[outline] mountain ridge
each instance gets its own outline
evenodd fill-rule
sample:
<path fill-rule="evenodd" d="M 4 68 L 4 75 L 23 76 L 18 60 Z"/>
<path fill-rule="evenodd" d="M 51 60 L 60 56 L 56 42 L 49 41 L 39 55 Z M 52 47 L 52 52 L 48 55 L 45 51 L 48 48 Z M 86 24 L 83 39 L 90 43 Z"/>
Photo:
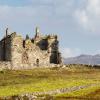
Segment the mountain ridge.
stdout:
<path fill-rule="evenodd" d="M 92 55 L 82 54 L 80 55 L 75 57 L 63 58 L 64 65 L 65 64 L 83 64 L 96 65 L 100 65 L 100 54 Z"/>

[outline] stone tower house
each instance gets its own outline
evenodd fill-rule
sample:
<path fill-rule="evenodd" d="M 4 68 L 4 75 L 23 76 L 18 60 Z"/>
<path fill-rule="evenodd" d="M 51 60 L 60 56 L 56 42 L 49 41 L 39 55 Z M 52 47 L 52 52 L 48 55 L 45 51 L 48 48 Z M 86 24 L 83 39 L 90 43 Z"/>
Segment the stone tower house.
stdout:
<path fill-rule="evenodd" d="M 61 62 L 61 55 L 59 51 L 59 43 L 57 35 L 47 35 L 43 36 L 40 32 L 38 26 L 36 29 L 35 37 L 30 39 L 28 35 L 27 34 L 26 39 L 23 39 L 22 36 L 16 34 L 16 32 L 12 33 L 13 34 L 8 35 L 8 27 L 6 31 L 6 35 L 0 42 L 0 61 L 6 62 L 10 62 L 13 67 L 13 68 L 17 69 L 21 69 L 18 67 L 24 68 L 22 67 L 27 67 L 42 66 L 40 67 L 45 66 L 49 66 L 51 64 L 60 64 Z"/>

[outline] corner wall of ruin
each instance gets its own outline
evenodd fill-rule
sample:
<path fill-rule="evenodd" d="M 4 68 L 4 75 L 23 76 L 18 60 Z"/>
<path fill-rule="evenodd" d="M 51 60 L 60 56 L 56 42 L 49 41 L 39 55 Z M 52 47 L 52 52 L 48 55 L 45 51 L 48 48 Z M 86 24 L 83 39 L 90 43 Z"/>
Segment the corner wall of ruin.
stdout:
<path fill-rule="evenodd" d="M 8 36 L 5 40 L 5 61 L 11 61 L 11 45 L 12 47 L 11 40 L 11 36 Z"/>
<path fill-rule="evenodd" d="M 0 61 L 4 60 L 3 59 L 3 41 L 1 39 L 0 44 Z"/>
<path fill-rule="evenodd" d="M 61 63 L 61 58 L 59 54 L 60 54 L 59 49 L 59 42 L 57 36 L 58 35 L 49 35 L 48 40 L 48 45 L 49 43 L 48 48 L 48 49 L 50 53 L 50 63 L 59 64 Z"/>
<path fill-rule="evenodd" d="M 17 35 L 16 34 L 13 38 L 12 36 L 11 45 L 11 62 L 14 67 L 20 67 L 21 63 L 22 65 L 22 60 L 23 46 L 23 38 L 21 36 Z"/>
<path fill-rule="evenodd" d="M 7 37 L 6 37 L 0 41 L 0 61 L 11 61 L 11 37 L 9 36 Z"/>

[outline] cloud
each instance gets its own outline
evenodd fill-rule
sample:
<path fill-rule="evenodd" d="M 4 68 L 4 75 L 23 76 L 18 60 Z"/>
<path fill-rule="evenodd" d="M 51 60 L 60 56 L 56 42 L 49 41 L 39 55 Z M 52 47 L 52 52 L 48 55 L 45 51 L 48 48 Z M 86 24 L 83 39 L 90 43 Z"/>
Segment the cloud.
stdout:
<path fill-rule="evenodd" d="M 15 7 L 11 6 L 3 5 L 4 6 L 0 6 L 0 27 L 2 27 L 2 28 L 6 26 L 8 26 L 16 30 L 22 31 L 22 29 L 25 33 L 25 31 L 28 32 L 27 28 L 28 29 L 30 29 L 30 27 L 32 28 L 36 25 L 40 25 L 44 23 L 45 23 L 44 26 L 48 20 L 52 15 L 51 8 L 49 7 L 42 6 L 38 7 L 26 6 L 19 7 Z"/>
<path fill-rule="evenodd" d="M 88 31 L 90 31 L 90 33 L 99 34 L 100 34 L 100 28 L 99 30 L 100 20 L 100 0 L 86 0 L 85 4 L 83 5 L 85 5 L 82 9 L 81 7 L 76 10 L 75 13 L 76 18 L 78 23 L 85 29 Z"/>
<path fill-rule="evenodd" d="M 66 58 L 70 57 L 74 57 L 80 55 L 81 54 L 81 50 L 78 48 L 61 48 L 61 50 L 60 50 L 62 54 L 62 57 Z"/>
<path fill-rule="evenodd" d="M 67 21 L 66 19 L 69 14 L 70 17 L 70 12 L 69 12 L 72 5 L 72 1 L 74 0 L 61 0 L 63 1 L 59 0 L 54 0 L 56 1 L 52 0 L 29 0 L 28 3 L 28 5 L 20 6 L 4 5 L 0 5 L 0 28 L 2 28 L 0 31 L 2 31 L 3 34 L 3 31 L 2 30 L 4 30 L 6 26 L 7 26 L 14 30 L 15 31 L 23 33 L 24 32 L 25 34 L 31 31 L 30 30 L 34 31 L 33 30 L 33 28 L 38 25 L 39 26 L 46 29 L 45 31 L 50 31 L 51 33 L 51 28 L 53 33 L 56 29 L 58 33 L 59 30 L 63 30 L 63 28 L 67 25 Z"/>
<path fill-rule="evenodd" d="M 69 57 L 79 55 L 81 51 L 79 49 L 79 51 L 74 48 L 75 47 L 81 48 L 84 51 L 89 47 L 93 48 L 90 46 L 93 41 L 92 42 L 93 39 L 97 40 L 94 38 L 92 39 L 90 43 L 89 43 L 88 39 L 91 39 L 91 34 L 89 36 L 89 38 L 84 35 L 80 35 L 83 33 L 92 33 L 96 34 L 100 34 L 100 28 L 99 30 L 100 22 L 100 0 L 18 0 L 10 2 L 9 0 L 7 2 L 3 3 L 0 2 L 0 36 L 1 38 L 4 34 L 5 27 L 8 27 L 12 33 L 12 31 L 15 31 L 22 34 L 21 35 L 25 36 L 25 34 L 29 34 L 31 38 L 34 34 L 34 29 L 37 25 L 38 26 L 40 27 L 43 34 L 48 34 L 53 32 L 58 34 L 60 38 L 60 41 L 61 45 L 59 46 L 66 47 L 61 49 L 62 52 L 64 57 Z M 67 46 L 70 48 L 66 48 Z M 94 48 L 97 46 L 93 46 Z M 98 45 L 98 40 L 97 43 Z M 83 45 L 80 44 L 82 43 Z"/>

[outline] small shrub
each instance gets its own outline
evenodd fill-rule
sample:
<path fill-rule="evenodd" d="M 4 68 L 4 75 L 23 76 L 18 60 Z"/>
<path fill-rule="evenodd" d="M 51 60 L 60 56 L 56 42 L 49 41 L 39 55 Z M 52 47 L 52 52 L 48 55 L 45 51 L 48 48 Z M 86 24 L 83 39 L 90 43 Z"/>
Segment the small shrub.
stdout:
<path fill-rule="evenodd" d="M 3 74 L 5 73 L 5 70 L 0 70 L 0 73 Z"/>

